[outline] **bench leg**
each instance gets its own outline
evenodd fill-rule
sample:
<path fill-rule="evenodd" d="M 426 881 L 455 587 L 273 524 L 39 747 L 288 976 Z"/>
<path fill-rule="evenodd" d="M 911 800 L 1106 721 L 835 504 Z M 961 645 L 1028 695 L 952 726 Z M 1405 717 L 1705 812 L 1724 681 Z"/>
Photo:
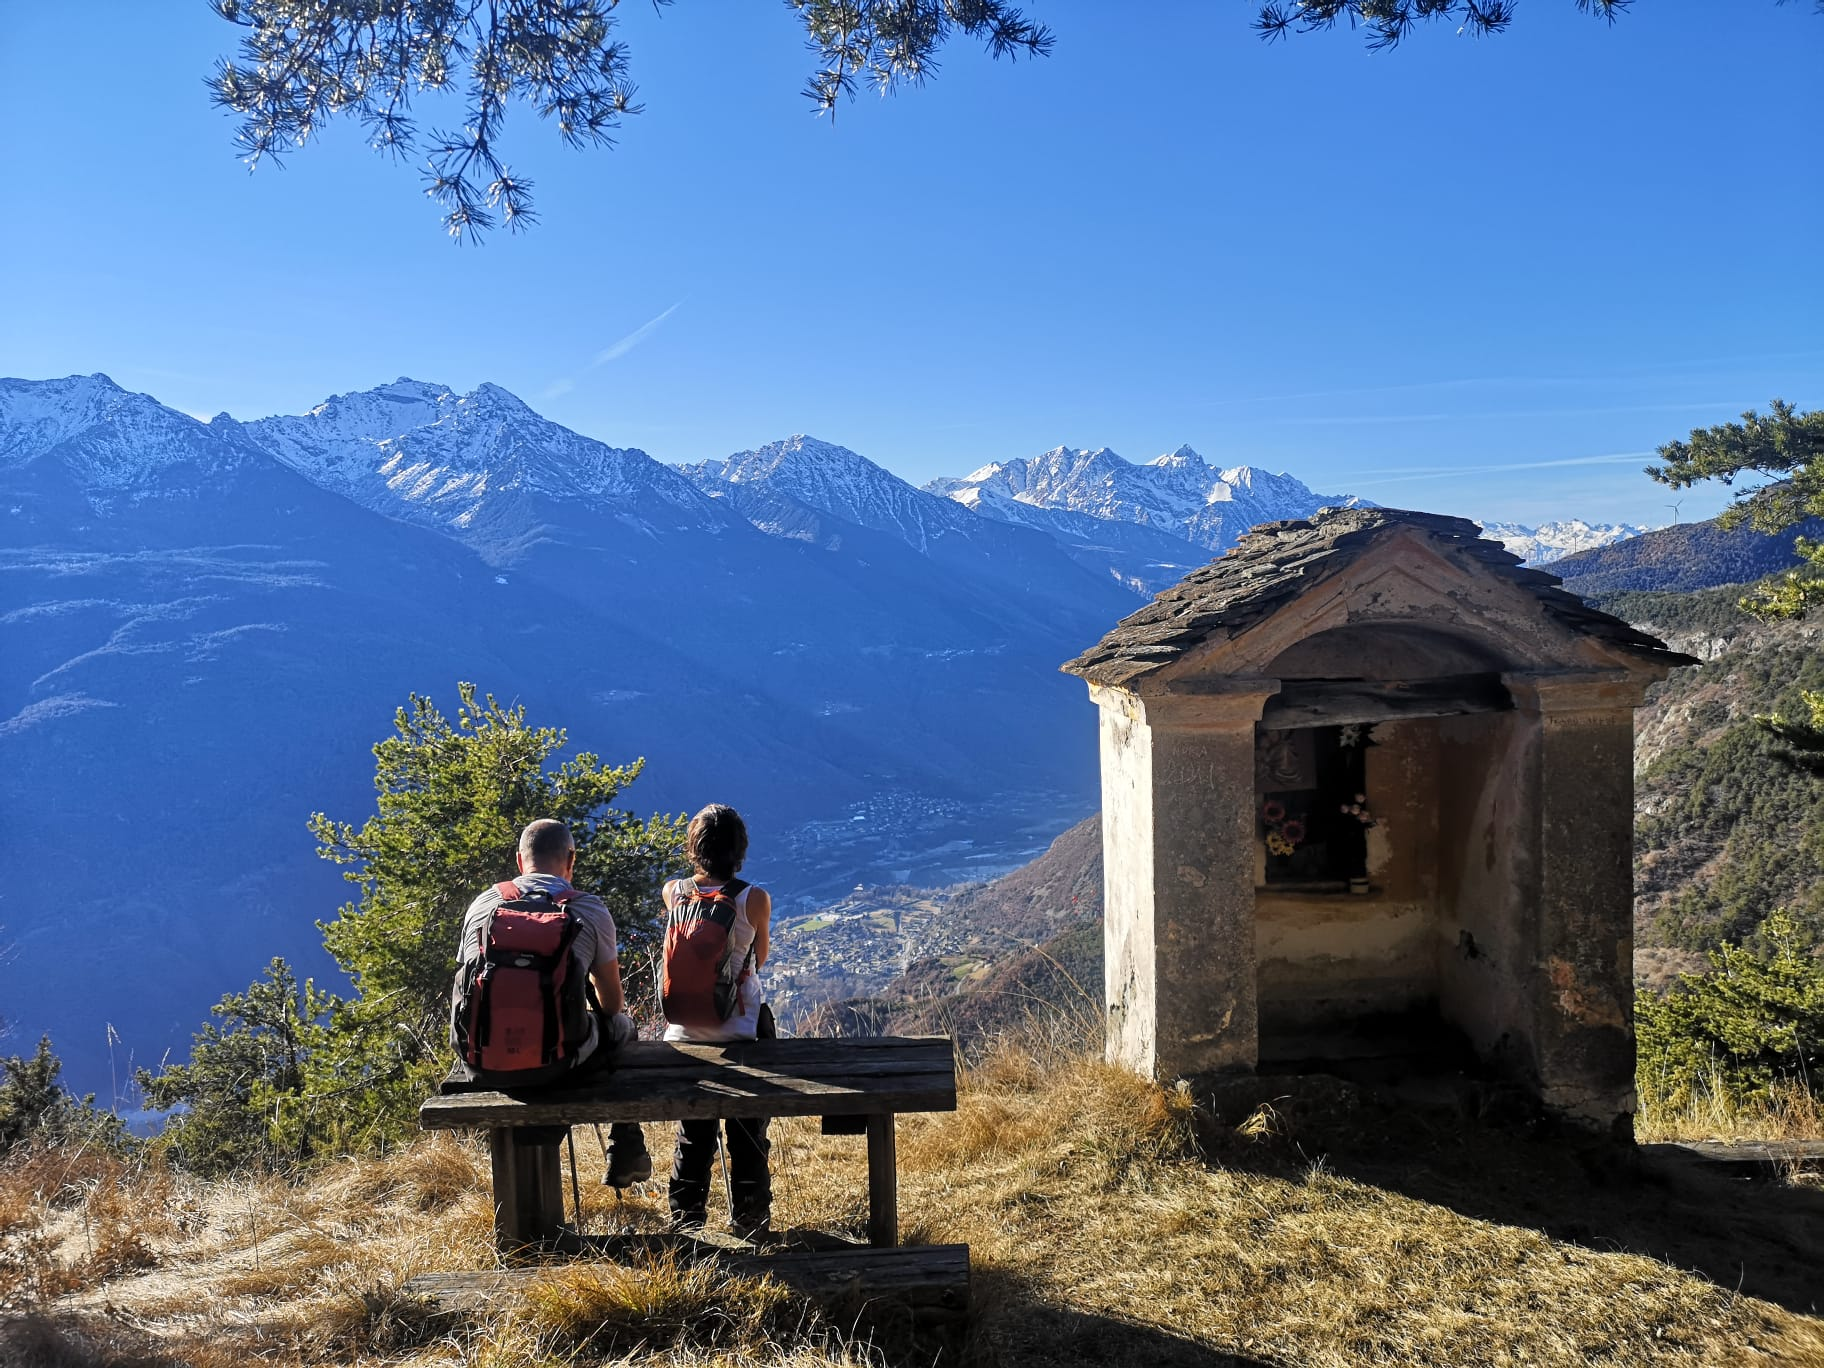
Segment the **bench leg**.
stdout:
<path fill-rule="evenodd" d="M 522 1141 L 514 1128 L 502 1127 L 490 1130 L 490 1142 L 497 1246 L 503 1254 L 556 1239 L 561 1234 L 564 1217 L 560 1141 L 529 1143 Z"/>
<path fill-rule="evenodd" d="M 887 1247 L 896 1245 L 898 1233 L 895 1119 L 893 1113 L 878 1113 L 867 1116 L 867 1131 L 869 1206 L 869 1241 L 872 1246 Z"/>

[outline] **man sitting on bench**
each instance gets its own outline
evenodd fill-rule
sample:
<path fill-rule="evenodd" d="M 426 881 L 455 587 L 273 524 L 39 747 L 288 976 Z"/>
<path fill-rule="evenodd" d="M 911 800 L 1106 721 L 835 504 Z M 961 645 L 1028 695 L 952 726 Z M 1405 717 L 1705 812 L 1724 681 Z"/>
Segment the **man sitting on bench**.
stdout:
<path fill-rule="evenodd" d="M 501 1077 L 486 1067 L 487 1035 L 506 1031 L 491 1015 L 507 1020 L 508 1007 L 493 1008 L 479 984 L 491 972 L 499 983 L 506 978 L 501 968 L 517 969 L 538 959 L 534 953 L 516 954 L 495 931 L 496 912 L 524 900 L 556 909 L 545 914 L 570 937 L 563 974 L 528 974 L 517 995 L 542 994 L 546 1000 L 532 1003 L 534 1025 L 562 1014 L 563 1006 L 549 1000 L 564 981 L 594 989 L 580 1015 L 585 1032 L 580 1045 L 565 1041 L 561 1065 L 528 1070 L 528 1083 L 563 1085 L 576 1081 L 611 1064 L 617 1044 L 636 1038 L 636 1027 L 625 1008 L 616 930 L 611 914 L 596 895 L 571 887 L 577 850 L 567 825 L 555 819 L 537 819 L 526 826 L 517 845 L 518 877 L 480 893 L 469 905 L 463 921 L 452 1010 L 452 1034 L 458 1058 L 444 1092 L 505 1085 Z M 612 1125 L 605 1183 L 620 1190 L 651 1178 L 653 1168 L 640 1125 L 629 1122 Z M 502 898 L 512 889 L 519 898 Z"/>

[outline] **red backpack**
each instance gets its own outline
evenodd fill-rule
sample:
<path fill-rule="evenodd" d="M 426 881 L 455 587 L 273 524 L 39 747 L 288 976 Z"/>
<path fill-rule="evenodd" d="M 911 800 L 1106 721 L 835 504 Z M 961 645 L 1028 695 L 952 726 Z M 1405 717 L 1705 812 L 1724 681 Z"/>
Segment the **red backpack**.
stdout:
<path fill-rule="evenodd" d="M 576 890 L 522 892 L 513 881 L 495 885 L 500 900 L 477 932 L 479 957 L 462 962 L 452 998 L 451 1033 L 458 1057 L 478 1081 L 501 1086 L 526 1086 L 550 1081 L 572 1069 L 589 1033 L 587 974 L 575 964 L 571 951 L 581 923 L 567 905 Z"/>
<path fill-rule="evenodd" d="M 733 878 L 717 890 L 703 891 L 693 881 L 668 911 L 663 956 L 662 1005 L 665 1018 L 670 1024 L 706 1029 L 720 1029 L 737 1011 L 739 985 L 753 959 L 752 946 L 739 964 L 730 961 L 730 939 L 740 893 L 749 885 Z"/>

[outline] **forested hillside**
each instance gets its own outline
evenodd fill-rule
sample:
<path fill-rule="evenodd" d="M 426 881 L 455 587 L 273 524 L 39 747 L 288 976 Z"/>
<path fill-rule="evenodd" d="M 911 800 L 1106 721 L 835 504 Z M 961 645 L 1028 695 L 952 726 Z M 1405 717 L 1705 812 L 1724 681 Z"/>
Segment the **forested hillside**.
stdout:
<path fill-rule="evenodd" d="M 1628 594 L 1603 600 L 1603 606 L 1705 658 L 1704 664 L 1677 672 L 1655 690 L 1639 716 L 1637 739 L 1636 844 L 1638 944 L 1700 950 L 1749 936 L 1768 913 L 1782 907 L 1792 913 L 1811 945 L 1824 945 L 1824 791 L 1819 778 L 1782 760 L 1778 742 L 1754 721 L 1759 715 L 1803 716 L 1802 691 L 1824 689 L 1824 624 L 1755 622 L 1735 607 L 1739 587 L 1694 594 Z"/>
<path fill-rule="evenodd" d="M 1565 581 L 1565 587 L 1586 597 L 1644 591 L 1691 592 L 1724 584 L 1750 581 L 1791 568 L 1800 561 L 1793 547 L 1793 532 L 1767 534 L 1744 527 L 1726 530 L 1714 520 L 1676 524 L 1605 546 L 1561 558 L 1550 567 Z M 1824 521 L 1812 519 L 1793 529 L 1798 535 L 1817 539 L 1824 531 Z"/>

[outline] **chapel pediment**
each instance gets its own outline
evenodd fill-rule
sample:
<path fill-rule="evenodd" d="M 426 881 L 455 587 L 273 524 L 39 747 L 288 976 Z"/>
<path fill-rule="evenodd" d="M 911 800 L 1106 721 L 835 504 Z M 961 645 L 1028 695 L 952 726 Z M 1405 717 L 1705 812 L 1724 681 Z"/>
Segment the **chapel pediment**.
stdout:
<path fill-rule="evenodd" d="M 1379 660 L 1378 677 L 1424 677 L 1452 672 L 1442 665 L 1454 655 L 1487 671 L 1623 670 L 1654 678 L 1691 659 L 1564 590 L 1555 574 L 1529 568 L 1470 520 L 1396 509 L 1324 509 L 1310 518 L 1261 525 L 1231 549 L 1117 624 L 1101 641 L 1062 668 L 1097 685 L 1148 694 L 1209 676 L 1294 677 L 1363 672 L 1356 666 Z"/>

